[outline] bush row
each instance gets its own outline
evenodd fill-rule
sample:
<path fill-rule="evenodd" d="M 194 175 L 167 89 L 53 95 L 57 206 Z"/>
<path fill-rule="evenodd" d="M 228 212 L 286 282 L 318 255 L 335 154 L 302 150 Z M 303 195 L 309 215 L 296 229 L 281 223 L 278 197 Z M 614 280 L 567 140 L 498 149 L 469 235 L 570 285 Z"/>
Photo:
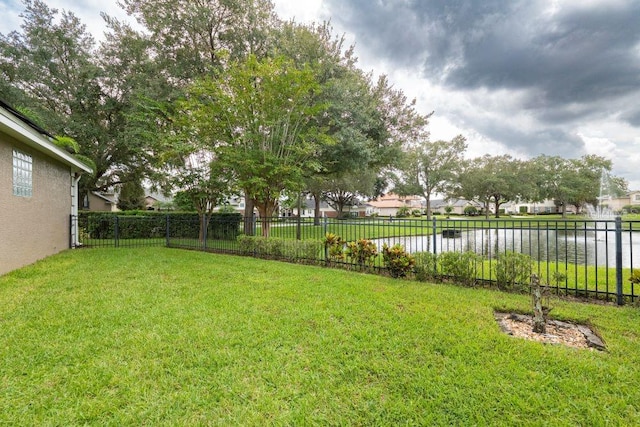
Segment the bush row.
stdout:
<path fill-rule="evenodd" d="M 316 240 L 301 240 L 256 236 L 239 235 L 238 238 L 239 247 L 241 254 L 264 258 L 269 258 L 293 260 L 314 261 L 320 259 L 323 247 L 322 241 Z"/>
<path fill-rule="evenodd" d="M 482 265 L 483 257 L 471 251 L 467 252 L 444 252 L 437 255 L 427 252 L 422 252 L 414 254 L 415 261 L 414 272 L 417 279 L 421 281 L 430 281 L 445 277 L 450 278 L 462 284 L 470 286 L 476 283 L 479 271 Z M 531 257 L 525 254 L 510 252 L 498 254 L 495 264 L 495 279 L 499 289 L 521 291 L 527 289 L 533 269 L 533 261 Z"/>
<path fill-rule="evenodd" d="M 169 236 L 175 238 L 199 238 L 200 222 L 197 213 L 177 212 L 164 213 L 147 211 L 126 211 L 122 212 L 80 212 L 78 218 L 78 222 L 81 234 L 91 239 L 115 239 L 117 229 L 118 238 L 126 239 L 139 238 L 158 238 L 166 236 L 168 227 Z M 208 238 L 217 239 L 234 240 L 240 233 L 240 224 L 243 217 L 237 213 L 214 213 L 209 222 L 207 232 Z"/>

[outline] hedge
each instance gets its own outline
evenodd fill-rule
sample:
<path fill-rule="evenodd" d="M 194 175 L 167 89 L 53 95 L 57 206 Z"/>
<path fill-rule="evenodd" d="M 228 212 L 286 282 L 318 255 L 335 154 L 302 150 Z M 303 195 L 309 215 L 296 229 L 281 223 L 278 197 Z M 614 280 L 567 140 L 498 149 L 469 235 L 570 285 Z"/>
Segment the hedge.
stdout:
<path fill-rule="evenodd" d="M 187 212 L 173 212 L 133 211 L 125 211 L 121 212 L 80 212 L 78 218 L 78 223 L 82 233 L 86 233 L 87 237 L 93 239 L 115 239 L 117 226 L 117 236 L 121 239 L 148 238 L 158 238 L 167 236 L 167 227 L 171 238 L 198 238 L 200 226 L 199 218 L 197 213 Z M 240 233 L 240 224 L 242 220 L 242 215 L 238 213 L 214 213 L 210 219 L 207 231 L 208 238 L 223 240 L 234 240 Z"/>

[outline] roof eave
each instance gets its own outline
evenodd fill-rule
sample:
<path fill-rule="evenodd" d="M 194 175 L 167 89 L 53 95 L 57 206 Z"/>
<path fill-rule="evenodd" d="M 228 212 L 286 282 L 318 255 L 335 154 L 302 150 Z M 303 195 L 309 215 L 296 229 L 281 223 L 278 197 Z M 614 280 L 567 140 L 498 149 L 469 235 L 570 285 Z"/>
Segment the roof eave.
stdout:
<path fill-rule="evenodd" d="M 82 171 L 88 173 L 92 173 L 92 169 L 76 159 L 56 146 L 44 136 L 31 127 L 26 125 L 16 116 L 4 108 L 0 108 L 0 130 L 19 141 L 34 149 L 67 165 L 78 171 Z"/>

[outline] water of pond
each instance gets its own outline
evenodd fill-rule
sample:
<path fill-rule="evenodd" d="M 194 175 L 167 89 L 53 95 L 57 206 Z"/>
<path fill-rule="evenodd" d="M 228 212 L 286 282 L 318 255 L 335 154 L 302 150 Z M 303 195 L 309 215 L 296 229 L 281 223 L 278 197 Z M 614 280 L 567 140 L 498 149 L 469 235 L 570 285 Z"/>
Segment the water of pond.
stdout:
<path fill-rule="evenodd" d="M 491 259 L 500 252 L 511 251 L 528 254 L 536 260 L 566 262 L 576 264 L 615 267 L 616 247 L 615 232 L 611 230 L 593 230 L 589 231 L 526 229 L 471 229 L 460 230 L 456 237 L 443 237 L 439 233 L 435 238 L 435 252 L 440 253 L 444 251 L 473 251 Z M 400 243 L 409 253 L 422 252 L 433 252 L 434 236 L 412 236 L 410 237 L 395 237 L 374 240 L 380 249 L 385 242 L 389 245 Z M 640 232 L 622 232 L 622 260 L 624 269 L 640 266 Z"/>

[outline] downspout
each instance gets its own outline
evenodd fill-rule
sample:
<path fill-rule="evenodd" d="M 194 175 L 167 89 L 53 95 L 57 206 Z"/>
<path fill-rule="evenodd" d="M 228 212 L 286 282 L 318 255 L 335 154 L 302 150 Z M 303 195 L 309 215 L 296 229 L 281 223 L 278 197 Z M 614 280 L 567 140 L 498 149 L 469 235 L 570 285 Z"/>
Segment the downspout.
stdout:
<path fill-rule="evenodd" d="M 71 226 L 71 230 L 70 230 L 72 239 L 71 240 L 72 248 L 76 248 L 80 245 L 78 233 L 78 187 L 79 181 L 81 177 L 81 173 L 74 172 L 72 168 L 71 173 L 71 219 L 72 217 Z"/>

